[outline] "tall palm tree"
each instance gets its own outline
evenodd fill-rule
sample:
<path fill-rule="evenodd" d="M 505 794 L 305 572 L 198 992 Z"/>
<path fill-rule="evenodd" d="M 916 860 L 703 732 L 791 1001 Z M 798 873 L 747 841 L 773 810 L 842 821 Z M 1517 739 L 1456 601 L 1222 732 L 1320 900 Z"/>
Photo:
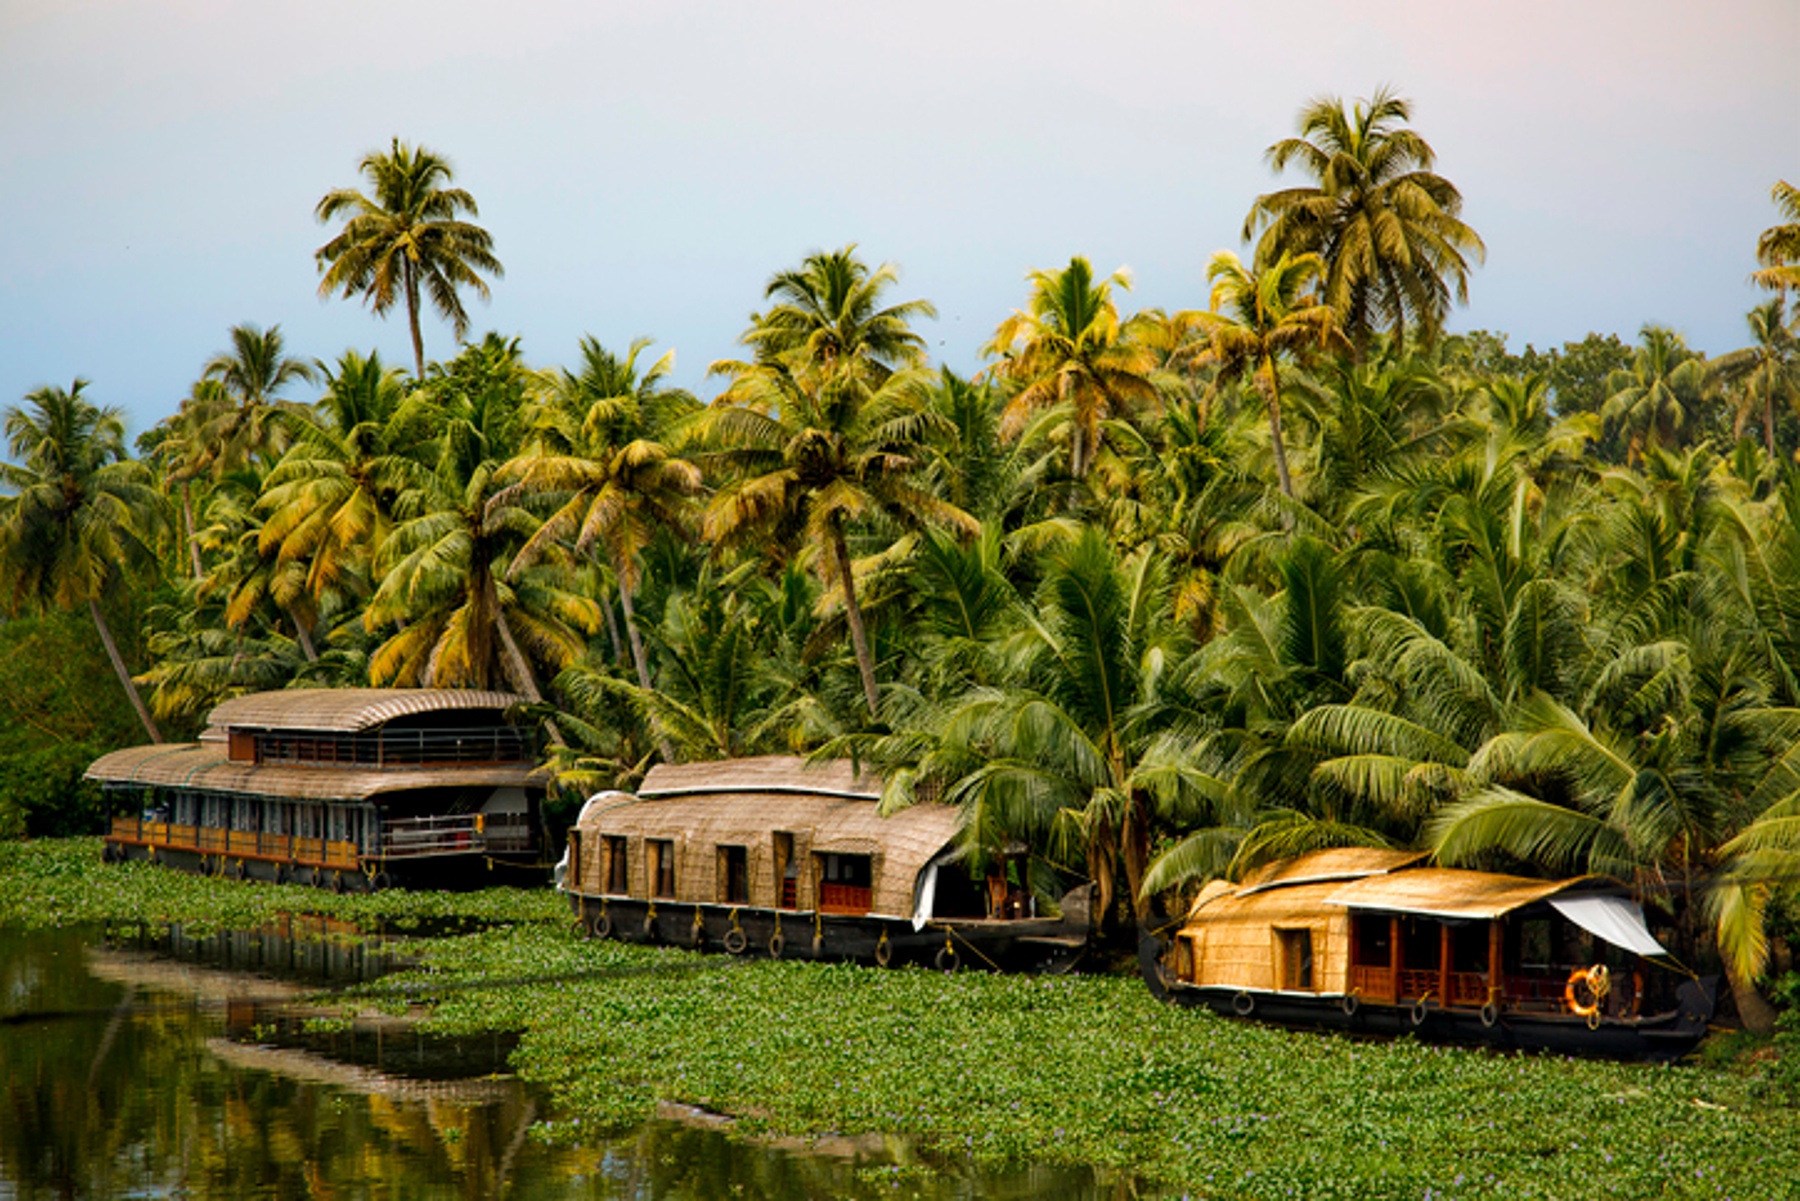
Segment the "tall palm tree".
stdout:
<path fill-rule="evenodd" d="M 1776 290 L 1800 289 L 1800 189 L 1782 179 L 1772 187 L 1771 196 L 1785 221 L 1762 232 L 1757 243 L 1757 258 L 1763 269 L 1753 274 L 1752 278 L 1764 287 Z"/>
<path fill-rule="evenodd" d="M 871 519 L 882 518 L 905 527 L 928 523 L 976 532 L 972 517 L 922 487 L 923 458 L 918 445 L 937 420 L 930 406 L 930 377 L 922 371 L 900 372 L 873 389 L 833 386 L 831 379 L 811 370 L 791 371 L 784 362 L 746 370 L 692 425 L 704 460 L 718 466 L 725 478 L 702 517 L 702 536 L 716 547 L 755 542 L 783 546 L 798 540 L 817 550 L 819 575 L 840 587 L 870 718 L 880 716 L 877 683 L 849 548 L 851 529 Z"/>
<path fill-rule="evenodd" d="M 113 668 L 152 742 L 162 742 L 160 731 L 131 679 L 99 601 L 119 585 L 122 570 L 155 568 L 154 544 L 166 525 L 162 500 L 146 467 L 125 457 L 122 417 L 117 408 L 95 406 L 82 395 L 88 381 L 77 378 L 68 390 L 49 385 L 25 396 L 25 407 L 8 406 L 3 419 L 10 454 L 19 462 L 0 464 L 0 482 L 15 492 L 0 499 L 0 596 L 9 612 L 42 606 L 67 609 L 85 603 Z"/>
<path fill-rule="evenodd" d="M 1061 271 L 1033 271 L 1027 277 L 1033 286 L 1027 309 L 1016 311 L 1000 325 L 981 353 L 999 358 L 991 374 L 1019 388 L 1002 413 L 1001 434 L 1015 439 L 1035 414 L 1064 405 L 1068 410 L 1069 472 L 1076 480 L 1086 477 L 1101 444 L 1103 421 L 1128 415 L 1134 407 L 1161 408 L 1161 397 L 1150 375 L 1159 362 L 1152 346 L 1157 317 L 1142 313 L 1122 322 L 1112 290 L 1128 290 L 1131 282 L 1122 270 L 1096 282 L 1090 261 L 1078 255 Z"/>
<path fill-rule="evenodd" d="M 252 324 L 239 324 L 230 330 L 232 345 L 209 360 L 203 368 L 201 381 L 215 383 L 218 388 L 204 391 L 196 384 L 196 399 L 212 412 L 203 432 L 212 449 L 215 475 L 235 470 L 254 460 L 266 465 L 274 461 L 292 438 L 289 426 L 303 418 L 304 408 L 280 399 L 276 394 L 293 380 L 316 381 L 317 373 L 311 364 L 286 356 L 279 324 L 264 331 Z"/>
<path fill-rule="evenodd" d="M 793 371 L 806 367 L 853 378 L 863 387 L 876 388 L 896 370 L 922 366 L 925 360 L 924 339 L 909 327 L 915 318 L 937 316 L 930 301 L 916 300 L 883 307 L 883 293 L 898 281 L 897 268 L 888 262 L 871 271 L 857 256 L 854 243 L 836 251 L 811 253 L 798 269 L 777 273 L 765 288 L 765 298 L 775 302 L 766 312 L 752 314 L 750 327 L 740 340 L 753 349 L 758 363 L 783 362 Z M 714 372 L 736 374 L 730 364 Z"/>
<path fill-rule="evenodd" d="M 1279 485 L 1285 497 L 1295 496 L 1283 439 L 1278 360 L 1328 346 L 1337 332 L 1336 311 L 1307 292 L 1307 286 L 1326 269 L 1318 255 L 1283 256 L 1259 270 L 1247 269 L 1234 253 L 1223 251 L 1213 257 L 1206 272 L 1212 285 L 1211 312 L 1193 314 L 1206 332 L 1205 341 L 1195 346 L 1195 362 L 1218 367 L 1222 378 L 1250 375 L 1266 407 Z"/>
<path fill-rule="evenodd" d="M 1713 370 L 1724 383 L 1738 387 L 1734 408 L 1733 439 L 1739 440 L 1753 415 L 1762 425 L 1766 450 L 1771 458 L 1776 458 L 1776 406 L 1778 400 L 1793 404 L 1800 396 L 1800 340 L 1786 319 L 1784 297 L 1778 296 L 1752 309 L 1746 318 L 1752 337 L 1751 346 L 1723 355 L 1712 363 Z"/>
<path fill-rule="evenodd" d="M 1267 160 L 1277 174 L 1293 164 L 1311 178 L 1312 184 L 1259 195 L 1246 219 L 1242 236 L 1248 241 L 1259 233 L 1255 261 L 1265 267 L 1284 255 L 1318 254 L 1324 260 L 1324 297 L 1361 351 L 1378 328 L 1391 330 L 1397 345 L 1403 345 L 1410 326 L 1429 340 L 1440 330 L 1452 297 L 1466 304 L 1470 258 L 1482 262 L 1486 249 L 1476 232 L 1461 220 L 1462 196 L 1452 183 L 1433 172 L 1435 151 L 1407 125 L 1412 104 L 1385 87 L 1350 107 L 1339 97 L 1316 98 L 1300 111 L 1298 137 L 1281 140 L 1267 150 Z"/>
<path fill-rule="evenodd" d="M 459 219 L 459 215 L 480 216 L 474 198 L 464 189 L 447 187 L 454 173 L 448 160 L 422 147 L 414 147 L 394 138 L 389 151 L 367 153 L 358 165 L 371 186 L 372 196 L 347 188 L 326 193 L 314 210 L 321 223 L 349 214 L 341 231 L 314 254 L 321 272 L 320 296 L 363 294 L 375 314 L 384 315 L 398 302 L 405 303 L 415 358 L 416 379 L 426 378 L 419 315 L 421 293 L 427 294 L 438 313 L 451 323 L 457 340 L 464 338 L 469 322 L 457 289 L 470 288 L 485 300 L 491 294 L 483 273 L 501 279 L 505 271 L 492 251 L 492 236 L 479 226 Z"/>
<path fill-rule="evenodd" d="M 647 691 L 653 686 L 632 601 L 642 575 L 641 554 L 658 529 L 683 526 L 686 502 L 702 489 L 699 469 L 670 450 L 669 442 L 679 423 L 697 412 L 700 405 L 688 392 L 664 386 L 674 361 L 672 351 L 641 372 L 636 362 L 651 340 L 636 339 L 621 359 L 590 336 L 582 339 L 579 371 L 549 373 L 543 395 L 525 416 L 531 428 L 525 451 L 502 469 L 502 480 L 516 480 L 525 492 L 557 494 L 564 499 L 514 558 L 516 569 L 532 564 L 555 542 L 572 540 L 577 554 L 589 554 L 597 543 L 606 553 L 619 586 L 620 599 L 639 685 Z"/>

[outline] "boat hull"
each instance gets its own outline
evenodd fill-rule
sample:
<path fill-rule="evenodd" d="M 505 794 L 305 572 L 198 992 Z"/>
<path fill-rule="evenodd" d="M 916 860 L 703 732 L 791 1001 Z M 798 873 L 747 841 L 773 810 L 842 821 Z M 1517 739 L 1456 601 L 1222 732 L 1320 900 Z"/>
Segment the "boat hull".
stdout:
<path fill-rule="evenodd" d="M 1718 983 L 1716 977 L 1685 981 L 1678 989 L 1678 1008 L 1665 1013 L 1633 1019 L 1601 1018 L 1597 1022 L 1572 1014 L 1371 1002 L 1343 995 L 1238 989 L 1225 986 L 1199 986 L 1167 978 L 1159 942 L 1152 937 L 1140 946 L 1140 967 L 1152 994 L 1181 1007 L 1210 1009 L 1219 1014 L 1294 1028 L 1333 1031 L 1355 1036 L 1396 1037 L 1408 1034 L 1424 1042 L 1479 1046 L 1508 1051 L 1543 1051 L 1574 1056 L 1664 1062 L 1682 1058 L 1705 1036 L 1716 1004 Z"/>
<path fill-rule="evenodd" d="M 911 919 L 866 915 L 851 915 L 679 901 L 648 902 L 641 899 L 570 894 L 569 901 L 579 927 L 588 937 L 649 944 L 674 945 L 733 955 L 848 962 L 880 966 L 920 965 L 946 971 L 973 968 L 1013 971 L 1060 971 L 1071 967 L 1087 943 L 1058 919 L 994 921 L 937 919 L 916 930 Z"/>

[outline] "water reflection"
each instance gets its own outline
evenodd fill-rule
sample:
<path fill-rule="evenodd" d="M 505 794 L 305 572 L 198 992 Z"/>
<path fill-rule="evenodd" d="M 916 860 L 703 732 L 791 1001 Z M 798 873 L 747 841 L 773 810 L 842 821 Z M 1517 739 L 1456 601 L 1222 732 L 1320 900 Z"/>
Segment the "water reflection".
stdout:
<path fill-rule="evenodd" d="M 0 932 L 0 1198 L 150 1197 L 245 1198 L 579 1197 L 584 1198 L 963 1198 L 1116 1196 L 1087 1173 L 1042 1170 L 987 1176 L 788 1154 L 666 1121 L 573 1146 L 545 1144 L 533 1126 L 548 1115 L 534 1091 L 500 1074 L 508 1044 L 484 1037 L 450 1049 L 399 1026 L 320 1028 L 274 991 L 293 973 L 295 951 L 277 946 L 270 932 L 194 940 L 184 963 L 179 932 Z M 371 943 L 355 973 L 330 979 L 368 978 Z M 253 957 L 257 974 L 197 964 L 244 966 Z M 295 998 L 317 985 L 291 982 Z M 354 965 L 325 962 L 327 975 Z"/>

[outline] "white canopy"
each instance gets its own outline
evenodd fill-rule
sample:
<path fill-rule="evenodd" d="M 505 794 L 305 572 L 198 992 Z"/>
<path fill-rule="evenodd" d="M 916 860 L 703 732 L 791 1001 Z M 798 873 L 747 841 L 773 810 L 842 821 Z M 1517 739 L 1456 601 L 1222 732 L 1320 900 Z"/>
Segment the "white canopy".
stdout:
<path fill-rule="evenodd" d="M 1566 918 L 1609 943 L 1643 956 L 1659 956 L 1669 954 L 1647 930 L 1641 908 L 1636 902 L 1614 895 L 1578 894 L 1549 898 L 1549 903 Z"/>

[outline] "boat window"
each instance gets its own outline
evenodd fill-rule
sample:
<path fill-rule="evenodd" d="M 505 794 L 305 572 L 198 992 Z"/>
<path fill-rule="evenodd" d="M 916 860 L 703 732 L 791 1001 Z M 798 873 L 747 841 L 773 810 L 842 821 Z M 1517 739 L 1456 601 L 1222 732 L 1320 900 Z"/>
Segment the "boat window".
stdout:
<path fill-rule="evenodd" d="M 789 909 L 796 908 L 798 903 L 798 863 L 794 851 L 794 835 L 788 832 L 775 832 L 772 837 L 773 845 L 773 854 L 779 893 L 777 903 L 780 908 Z"/>
<path fill-rule="evenodd" d="M 1353 917 L 1354 927 L 1354 952 L 1356 965 L 1370 967 L 1388 967 L 1391 963 L 1391 950 L 1390 941 L 1391 919 L 1386 915 L 1357 914 Z"/>
<path fill-rule="evenodd" d="M 617 895 L 628 895 L 629 889 L 627 839 L 623 836 L 610 836 L 604 836 L 606 863 L 606 892 Z"/>
<path fill-rule="evenodd" d="M 1311 991 L 1314 987 L 1312 933 L 1311 929 L 1275 930 L 1280 960 L 1280 988 Z"/>
<path fill-rule="evenodd" d="M 1451 971 L 1458 973 L 1486 973 L 1489 969 L 1490 944 L 1489 922 L 1469 922 L 1451 927 Z"/>
<path fill-rule="evenodd" d="M 872 906 L 872 860 L 870 856 L 833 853 L 817 854 L 820 885 L 819 909 L 824 912 L 866 914 Z"/>
<path fill-rule="evenodd" d="M 1402 962 L 1408 971 L 1437 971 L 1442 955 L 1442 928 L 1436 920 L 1408 916 L 1402 920 Z"/>
<path fill-rule="evenodd" d="M 1545 970 L 1552 966 L 1551 924 L 1547 918 L 1525 920 L 1518 924 L 1519 953 L 1518 960 L 1522 968 Z"/>
<path fill-rule="evenodd" d="M 652 878 L 651 896 L 658 898 L 673 899 L 676 895 L 675 862 L 674 846 L 672 840 L 646 840 Z"/>
<path fill-rule="evenodd" d="M 718 851 L 718 899 L 723 904 L 747 904 L 749 899 L 747 856 L 747 848 L 740 846 L 719 846 Z"/>

